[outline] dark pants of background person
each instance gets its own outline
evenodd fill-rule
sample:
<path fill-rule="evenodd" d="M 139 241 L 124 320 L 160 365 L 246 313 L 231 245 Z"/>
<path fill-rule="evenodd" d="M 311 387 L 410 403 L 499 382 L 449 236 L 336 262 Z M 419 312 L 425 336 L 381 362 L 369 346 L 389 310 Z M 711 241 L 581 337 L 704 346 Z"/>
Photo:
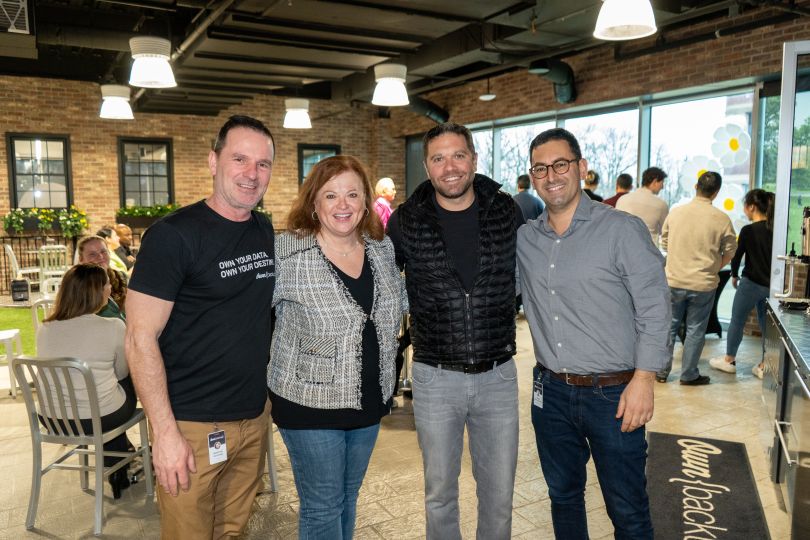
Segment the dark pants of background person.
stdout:
<path fill-rule="evenodd" d="M 117 410 L 101 417 L 101 423 L 102 431 L 108 431 L 120 426 L 132 417 L 136 407 L 137 399 L 131 378 L 129 376 L 117 382 L 125 390 L 126 398 L 124 404 Z M 125 433 L 112 439 L 103 445 L 104 451 L 113 452 L 126 452 L 133 448 Z M 80 424 L 85 433 L 92 434 L 93 428 L 91 419 L 81 419 Z M 104 466 L 109 467 L 114 465 L 123 458 L 111 456 L 104 456 Z M 75 431 L 76 427 L 73 421 L 67 421 L 71 429 Z M 44 418 L 39 416 L 40 421 L 44 426 L 48 427 Z M 63 421 L 58 419 L 61 428 L 67 430 Z"/>
<path fill-rule="evenodd" d="M 622 420 L 615 418 L 619 400 L 627 384 L 604 387 L 586 387 L 569 385 L 544 371 L 542 375 L 543 393 L 543 407 L 532 404 L 531 413 L 542 469 L 549 491 L 555 538 L 562 540 L 588 540 L 588 532 L 584 495 L 586 483 L 586 462 L 593 456 L 599 481 L 609 516 L 614 526 L 616 539 L 653 539 L 653 531 L 649 509 L 645 473 L 647 446 L 644 427 L 628 432 L 620 431 Z M 534 367 L 534 381 L 538 379 L 539 369 Z"/>

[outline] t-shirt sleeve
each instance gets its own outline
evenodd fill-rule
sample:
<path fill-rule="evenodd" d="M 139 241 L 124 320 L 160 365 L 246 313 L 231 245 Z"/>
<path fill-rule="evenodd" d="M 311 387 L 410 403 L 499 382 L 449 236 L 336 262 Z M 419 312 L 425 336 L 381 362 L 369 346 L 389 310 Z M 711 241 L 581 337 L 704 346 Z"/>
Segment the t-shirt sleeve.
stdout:
<path fill-rule="evenodd" d="M 128 287 L 132 290 L 168 301 L 174 302 L 185 278 L 187 265 L 187 256 L 188 250 L 186 244 L 178 230 L 169 223 L 163 221 L 153 224 L 143 237 L 136 262 Z"/>

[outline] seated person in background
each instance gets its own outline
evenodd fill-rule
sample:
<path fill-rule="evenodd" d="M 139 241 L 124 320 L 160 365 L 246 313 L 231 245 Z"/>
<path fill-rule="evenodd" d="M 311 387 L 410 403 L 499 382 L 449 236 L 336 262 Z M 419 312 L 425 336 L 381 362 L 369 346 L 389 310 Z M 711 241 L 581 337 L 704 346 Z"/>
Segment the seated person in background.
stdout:
<path fill-rule="evenodd" d="M 616 177 L 616 194 L 609 198 L 602 201 L 606 204 L 615 208 L 619 199 L 630 192 L 633 187 L 633 180 L 632 176 L 626 173 L 622 173 Z"/>
<path fill-rule="evenodd" d="M 392 212 L 392 208 L 391 204 L 394 200 L 396 196 L 396 190 L 394 182 L 391 178 L 386 177 L 380 179 L 377 183 L 375 189 L 376 199 L 374 203 L 374 209 L 381 220 L 384 230 Z"/>
<path fill-rule="evenodd" d="M 115 250 L 121 245 L 117 234 L 111 226 L 104 226 L 96 232 L 96 236 L 103 238 L 108 248 L 109 260 L 109 266 L 114 269 L 128 274 L 130 266 L 127 266 L 125 262 L 118 255 Z"/>
<path fill-rule="evenodd" d="M 110 267 L 110 254 L 105 240 L 98 236 L 87 236 L 79 240 L 77 250 L 79 263 L 91 263 L 102 267 L 107 272 L 112 290 L 106 305 L 98 314 L 103 317 L 113 317 L 125 320 L 124 308 L 127 291 L 127 278 L 126 274 Z"/>
<path fill-rule="evenodd" d="M 119 241 L 119 247 L 115 249 L 115 252 L 130 270 L 135 263 L 135 256 L 131 248 L 132 246 L 132 231 L 130 227 L 124 224 L 116 224 L 114 230 L 118 237 Z"/>
<path fill-rule="evenodd" d="M 121 320 L 101 317 L 96 314 L 106 306 L 110 293 L 110 284 L 105 270 L 96 264 L 79 264 L 69 269 L 64 276 L 57 295 L 53 314 L 46 318 L 36 337 L 38 355 L 45 357 L 72 357 L 85 361 L 91 368 L 96 386 L 102 429 L 108 431 L 125 423 L 133 414 L 137 399 L 129 374 L 124 352 L 125 325 Z M 92 433 L 91 410 L 83 380 L 73 380 L 83 430 L 87 433 Z M 115 499 L 121 498 L 121 490 L 130 486 L 125 466 L 108 477 Z M 125 452 L 132 447 L 124 433 L 104 444 L 104 452 Z M 104 467 L 114 466 L 121 458 L 104 456 Z M 67 388 L 62 388 L 63 395 L 67 396 Z M 55 386 L 52 395 L 57 395 Z M 49 411 L 40 411 L 44 416 Z"/>

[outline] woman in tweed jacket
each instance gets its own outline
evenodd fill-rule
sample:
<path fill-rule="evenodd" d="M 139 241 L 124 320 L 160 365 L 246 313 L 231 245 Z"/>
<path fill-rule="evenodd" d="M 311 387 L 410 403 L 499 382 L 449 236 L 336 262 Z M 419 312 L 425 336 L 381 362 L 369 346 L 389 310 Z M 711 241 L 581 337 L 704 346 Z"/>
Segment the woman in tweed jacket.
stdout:
<path fill-rule="evenodd" d="M 317 163 L 308 176 L 288 216 L 289 232 L 279 235 L 275 241 L 276 285 L 273 301 L 276 317 L 268 375 L 272 414 L 287 447 L 300 500 L 299 538 L 351 539 L 353 534 L 357 496 L 378 434 L 380 419 L 389 412 L 394 385 L 397 336 L 407 301 L 403 281 L 395 264 L 393 247 L 373 209 L 373 190 L 363 163 L 351 156 L 335 156 Z"/>

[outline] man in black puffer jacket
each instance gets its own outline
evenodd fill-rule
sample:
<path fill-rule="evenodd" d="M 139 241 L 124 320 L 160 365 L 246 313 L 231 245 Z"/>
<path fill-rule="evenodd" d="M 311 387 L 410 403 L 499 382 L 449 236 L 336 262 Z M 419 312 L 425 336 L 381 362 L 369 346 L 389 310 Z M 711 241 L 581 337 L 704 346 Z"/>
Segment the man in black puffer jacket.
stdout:
<path fill-rule="evenodd" d="M 517 457 L 518 431 L 517 374 L 515 364 L 515 256 L 516 230 L 523 222 L 522 213 L 509 194 L 499 191 L 500 185 L 476 172 L 477 159 L 470 131 L 463 126 L 447 122 L 427 131 L 422 144 L 429 181 L 424 182 L 390 218 L 387 231 L 395 246 L 398 264 L 405 270 L 411 317 L 411 338 L 414 346 L 413 389 L 415 421 L 425 469 L 427 539 L 460 540 L 458 488 L 464 429 L 468 429 L 470 453 L 479 496 L 477 538 L 510 539 L 513 490 Z"/>

